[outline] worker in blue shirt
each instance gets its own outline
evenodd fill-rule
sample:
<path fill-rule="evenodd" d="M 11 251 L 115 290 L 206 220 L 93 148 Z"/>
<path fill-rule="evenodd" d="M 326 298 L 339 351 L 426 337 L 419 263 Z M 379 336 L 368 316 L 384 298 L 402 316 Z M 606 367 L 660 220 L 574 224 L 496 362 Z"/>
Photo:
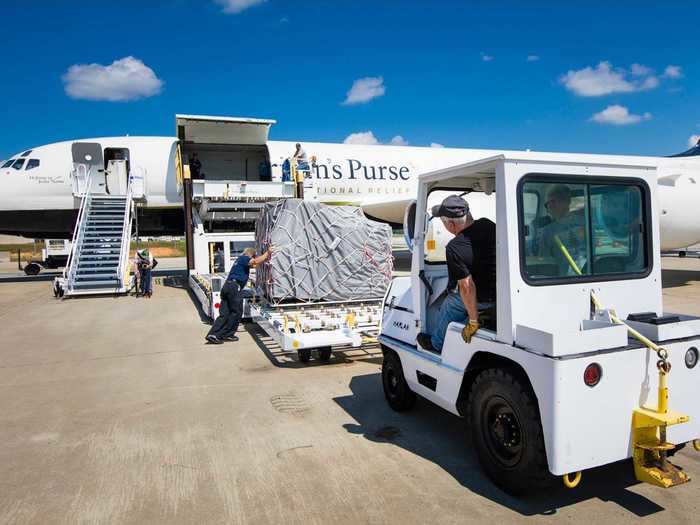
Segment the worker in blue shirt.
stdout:
<path fill-rule="evenodd" d="M 269 258 L 273 250 L 271 245 L 264 254 L 256 257 L 254 248 L 246 248 L 241 256 L 237 258 L 230 270 L 228 277 L 222 288 L 219 313 L 219 317 L 216 319 L 206 337 L 207 342 L 214 344 L 221 344 L 225 341 L 237 341 L 236 331 L 240 322 L 243 310 L 243 301 L 241 293 L 249 278 L 250 269 L 254 268 Z"/>

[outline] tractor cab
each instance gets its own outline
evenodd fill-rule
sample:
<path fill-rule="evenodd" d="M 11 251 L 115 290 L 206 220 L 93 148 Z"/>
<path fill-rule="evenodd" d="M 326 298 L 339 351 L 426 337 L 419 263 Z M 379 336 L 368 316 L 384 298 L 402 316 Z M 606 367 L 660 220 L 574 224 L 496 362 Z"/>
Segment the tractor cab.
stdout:
<path fill-rule="evenodd" d="M 410 408 L 418 395 L 471 422 L 472 441 L 482 466 L 495 483 L 514 494 L 536 490 L 554 476 L 562 476 L 567 487 L 577 486 L 585 469 L 633 457 L 637 479 L 667 488 L 690 480 L 686 474 L 667 460 L 671 453 L 690 441 L 700 450 L 700 367 L 696 366 L 700 344 L 700 318 L 663 311 L 662 300 L 656 166 L 634 157 L 523 152 L 507 154 L 420 175 L 416 203 L 407 210 L 404 228 L 412 254 L 411 276 L 394 278 L 385 296 L 379 341 L 384 355 L 382 374 L 384 392 L 389 405 L 399 412 Z M 479 330 L 471 334 L 463 321 L 447 324 L 440 350 L 418 342 L 418 333 L 434 334 L 449 294 L 449 308 L 455 307 L 455 290 L 449 290 L 445 246 L 452 237 L 429 211 L 449 194 L 464 197 L 475 221 L 495 209 L 496 294 L 489 311 L 479 309 Z M 480 281 L 473 275 L 477 295 Z"/>

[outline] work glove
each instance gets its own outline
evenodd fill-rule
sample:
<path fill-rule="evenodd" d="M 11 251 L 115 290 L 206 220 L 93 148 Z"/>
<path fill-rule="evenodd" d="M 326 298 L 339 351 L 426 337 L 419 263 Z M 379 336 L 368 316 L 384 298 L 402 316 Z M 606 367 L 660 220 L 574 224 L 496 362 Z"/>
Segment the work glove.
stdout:
<path fill-rule="evenodd" d="M 462 336 L 463 340 L 467 343 L 471 343 L 472 337 L 479 329 L 480 327 L 478 320 L 470 320 L 468 324 L 463 328 L 462 332 Z"/>

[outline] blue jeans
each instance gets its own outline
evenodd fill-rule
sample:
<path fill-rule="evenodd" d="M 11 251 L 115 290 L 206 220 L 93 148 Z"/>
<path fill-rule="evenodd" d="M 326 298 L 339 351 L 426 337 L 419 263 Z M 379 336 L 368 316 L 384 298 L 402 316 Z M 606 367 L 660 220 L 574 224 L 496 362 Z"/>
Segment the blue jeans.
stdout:
<path fill-rule="evenodd" d="M 141 271 L 141 293 L 145 294 L 152 293 L 152 268 L 142 268 Z"/>
<path fill-rule="evenodd" d="M 462 299 L 458 292 L 448 292 L 441 305 L 437 316 L 437 320 L 432 331 L 431 341 L 435 350 L 441 353 L 448 325 L 452 322 L 466 323 L 468 320 L 468 315 Z M 477 303 L 477 307 L 479 311 L 492 307 L 494 303 Z"/>
<path fill-rule="evenodd" d="M 445 297 L 440 307 L 436 323 L 432 330 L 431 342 L 435 350 L 441 351 L 443 346 L 446 333 L 449 323 L 454 322 L 466 323 L 468 318 L 465 306 L 459 293 L 449 292 Z"/>

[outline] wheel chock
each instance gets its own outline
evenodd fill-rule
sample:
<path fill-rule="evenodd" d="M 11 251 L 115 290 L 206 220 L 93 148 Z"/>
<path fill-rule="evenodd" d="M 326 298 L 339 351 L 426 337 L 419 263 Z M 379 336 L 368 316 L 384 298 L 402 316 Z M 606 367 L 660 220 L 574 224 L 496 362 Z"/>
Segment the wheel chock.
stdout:
<path fill-rule="evenodd" d="M 634 445 L 633 460 L 636 479 L 663 488 L 668 488 L 685 483 L 690 481 L 690 477 L 683 471 L 667 459 L 667 453 L 676 446 L 666 441 L 666 430 L 668 426 L 688 422 L 688 416 L 669 411 L 662 413 L 650 409 L 640 408 L 633 412 L 633 441 Z"/>

